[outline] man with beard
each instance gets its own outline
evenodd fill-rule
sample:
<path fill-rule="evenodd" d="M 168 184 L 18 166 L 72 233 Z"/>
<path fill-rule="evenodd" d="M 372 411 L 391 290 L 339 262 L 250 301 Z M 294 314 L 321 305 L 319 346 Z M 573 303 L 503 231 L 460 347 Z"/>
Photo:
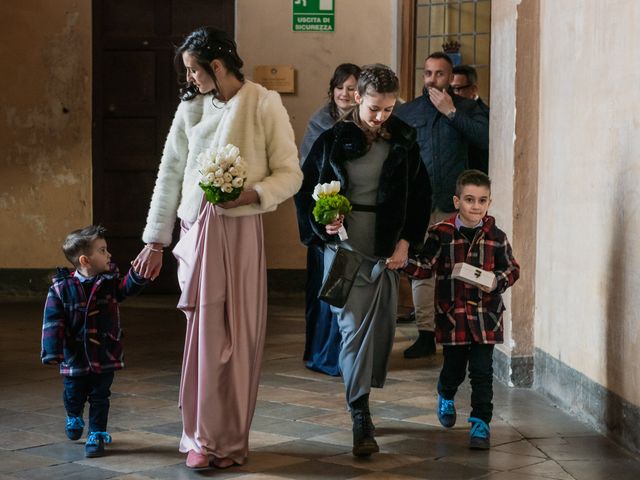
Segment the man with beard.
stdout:
<path fill-rule="evenodd" d="M 453 203 L 457 178 L 461 172 L 469 167 L 469 147 L 488 149 L 489 139 L 489 128 L 488 119 L 475 101 L 454 94 L 450 86 L 454 78 L 452 60 L 443 52 L 434 52 L 425 59 L 423 95 L 398 107 L 396 113 L 398 117 L 416 129 L 421 158 L 427 168 L 432 186 L 432 210 L 430 218 L 430 225 L 436 223 L 450 216 L 455 210 Z M 404 351 L 405 358 L 419 358 L 435 354 L 434 293 L 435 283 L 434 279 L 412 280 L 412 292 L 416 322 L 419 334 L 415 343 Z"/>

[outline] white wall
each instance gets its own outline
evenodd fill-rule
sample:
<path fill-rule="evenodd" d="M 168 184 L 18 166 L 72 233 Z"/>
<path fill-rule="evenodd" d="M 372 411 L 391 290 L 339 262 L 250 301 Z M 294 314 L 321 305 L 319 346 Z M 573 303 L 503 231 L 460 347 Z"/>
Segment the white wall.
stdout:
<path fill-rule="evenodd" d="M 541 5 L 541 37 L 539 181 L 535 339 L 536 346 L 636 405 L 640 405 L 640 315 L 637 302 L 640 292 L 640 132 L 640 47 L 640 1 L 626 0 L 601 2 L 577 0 L 542 0 Z"/>

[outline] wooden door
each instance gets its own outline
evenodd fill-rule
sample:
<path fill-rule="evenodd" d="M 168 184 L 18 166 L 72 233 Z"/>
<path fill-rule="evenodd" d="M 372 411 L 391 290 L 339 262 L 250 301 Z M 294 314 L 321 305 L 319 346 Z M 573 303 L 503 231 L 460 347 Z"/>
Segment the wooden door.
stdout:
<path fill-rule="evenodd" d="M 93 219 L 108 229 L 109 248 L 121 270 L 125 270 L 143 246 L 141 237 L 163 147 L 176 108 L 179 102 L 177 76 L 173 65 L 174 49 L 186 34 L 200 26 L 208 25 L 225 30 L 233 37 L 234 23 L 234 0 L 93 0 Z M 177 292 L 176 263 L 169 247 L 165 252 L 163 274 L 145 291 L 156 293 Z"/>

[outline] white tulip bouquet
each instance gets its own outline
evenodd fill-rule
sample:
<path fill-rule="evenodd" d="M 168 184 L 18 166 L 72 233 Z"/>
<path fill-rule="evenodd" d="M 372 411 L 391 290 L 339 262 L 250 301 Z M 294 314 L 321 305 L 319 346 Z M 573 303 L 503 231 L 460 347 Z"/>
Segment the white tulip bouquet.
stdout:
<path fill-rule="evenodd" d="M 331 223 L 337 219 L 339 215 L 345 215 L 352 211 L 352 207 L 348 199 L 339 193 L 341 188 L 341 184 L 338 180 L 328 183 L 316 185 L 312 197 L 316 202 L 315 206 L 312 212 L 316 221 L 321 224 L 326 225 Z M 342 226 L 338 233 L 340 239 L 344 241 L 348 238 L 346 231 Z"/>
<path fill-rule="evenodd" d="M 247 172 L 246 163 L 240 155 L 239 148 L 231 144 L 213 150 L 208 149 L 200 153 L 197 158 L 198 163 L 201 167 L 199 185 L 205 193 L 207 201 L 213 204 L 218 204 L 237 199 L 242 191 L 244 187 L 247 177 Z"/>

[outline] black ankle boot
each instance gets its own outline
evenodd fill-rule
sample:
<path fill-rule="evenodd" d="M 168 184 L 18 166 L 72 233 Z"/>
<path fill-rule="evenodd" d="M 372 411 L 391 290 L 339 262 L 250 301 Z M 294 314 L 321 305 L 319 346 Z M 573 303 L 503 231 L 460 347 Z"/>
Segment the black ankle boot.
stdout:
<path fill-rule="evenodd" d="M 413 345 L 408 348 L 404 351 L 404 358 L 420 358 L 436 354 L 435 337 L 434 332 L 422 330 L 419 330 L 419 336 Z"/>
<path fill-rule="evenodd" d="M 369 395 L 367 394 L 360 397 L 355 401 L 350 404 L 351 408 L 351 413 L 353 425 L 353 447 L 352 452 L 354 456 L 369 456 L 380 451 L 374 436 L 374 426 L 372 421 L 368 403 Z"/>

